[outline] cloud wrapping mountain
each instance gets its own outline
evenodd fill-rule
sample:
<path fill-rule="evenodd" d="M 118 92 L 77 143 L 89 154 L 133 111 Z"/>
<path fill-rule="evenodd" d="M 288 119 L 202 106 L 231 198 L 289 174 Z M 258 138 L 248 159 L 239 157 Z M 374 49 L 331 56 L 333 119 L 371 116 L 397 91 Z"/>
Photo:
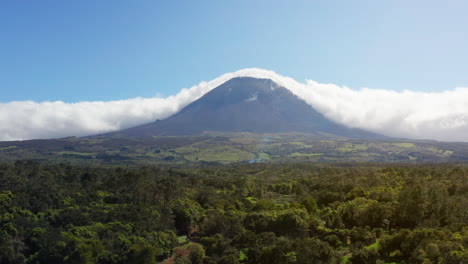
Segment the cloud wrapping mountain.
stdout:
<path fill-rule="evenodd" d="M 176 95 L 165 98 L 135 98 L 126 100 L 67 103 L 59 101 L 51 102 L 18 101 L 0 104 L 0 140 L 9 140 L 43 138 L 53 138 L 71 136 L 82 136 L 114 131 L 150 122 L 170 116 L 214 88 L 234 77 L 245 77 L 268 78 L 290 90 L 327 117 L 332 120 L 350 127 L 361 128 L 389 136 L 419 139 L 432 139 L 446 141 L 468 141 L 468 88 L 458 88 L 437 93 L 414 92 L 410 91 L 399 92 L 365 88 L 356 90 L 331 84 L 323 84 L 310 80 L 302 83 L 266 70 L 252 68 L 225 74 L 209 82 L 203 82 L 191 88 L 182 90 Z"/>

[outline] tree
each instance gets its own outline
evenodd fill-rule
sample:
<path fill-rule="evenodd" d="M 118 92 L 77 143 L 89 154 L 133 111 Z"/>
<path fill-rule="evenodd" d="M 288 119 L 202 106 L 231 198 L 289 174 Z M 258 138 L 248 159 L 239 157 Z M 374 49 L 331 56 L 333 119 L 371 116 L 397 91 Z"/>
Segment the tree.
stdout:
<path fill-rule="evenodd" d="M 135 264 L 156 264 L 156 260 L 157 250 L 155 247 L 149 245 L 145 245 L 138 244 L 131 246 L 128 252 L 128 262 L 126 263 Z"/>

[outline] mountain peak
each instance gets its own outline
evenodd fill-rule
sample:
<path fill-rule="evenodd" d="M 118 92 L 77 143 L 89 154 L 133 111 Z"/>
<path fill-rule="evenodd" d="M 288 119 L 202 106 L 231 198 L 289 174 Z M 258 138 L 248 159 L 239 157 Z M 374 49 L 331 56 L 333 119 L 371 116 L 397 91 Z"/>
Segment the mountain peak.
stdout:
<path fill-rule="evenodd" d="M 250 77 L 236 77 L 227 81 L 223 84 L 204 95 L 206 97 L 210 98 L 210 104 L 227 104 L 258 101 L 265 102 L 279 96 L 289 96 L 293 94 L 283 87 L 281 87 L 270 79 L 266 79 Z M 206 99 L 202 102 L 206 103 Z"/>
<path fill-rule="evenodd" d="M 174 115 L 166 119 L 114 133 L 110 135 L 137 137 L 197 135 L 207 131 L 230 132 L 277 133 L 297 132 L 333 135 L 341 137 L 355 137 L 359 138 L 374 137 L 376 135 L 361 130 L 348 128 L 329 120 L 311 106 L 287 89 L 268 78 L 257 78 L 245 76 L 238 76 L 230 79 L 207 93 L 197 100 L 193 102 Z"/>

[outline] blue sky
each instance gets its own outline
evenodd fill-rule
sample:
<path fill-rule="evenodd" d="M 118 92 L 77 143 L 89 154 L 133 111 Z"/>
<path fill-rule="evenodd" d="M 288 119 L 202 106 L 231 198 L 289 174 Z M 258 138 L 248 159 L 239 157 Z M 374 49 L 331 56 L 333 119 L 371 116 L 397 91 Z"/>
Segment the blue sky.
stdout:
<path fill-rule="evenodd" d="M 17 100 L 50 101 L 62 100 L 68 102 L 127 99 L 137 97 L 167 96 L 205 80 L 211 80 L 225 73 L 249 67 L 264 68 L 298 80 L 311 79 L 323 83 L 333 83 L 357 89 L 363 87 L 387 89 L 438 92 L 461 86 L 468 87 L 468 15 L 468 1 L 281 1 L 277 0 L 197 1 L 122 1 L 112 0 L 48 1 L 27 1 L 7 0 L 0 3 L 0 103 Z"/>

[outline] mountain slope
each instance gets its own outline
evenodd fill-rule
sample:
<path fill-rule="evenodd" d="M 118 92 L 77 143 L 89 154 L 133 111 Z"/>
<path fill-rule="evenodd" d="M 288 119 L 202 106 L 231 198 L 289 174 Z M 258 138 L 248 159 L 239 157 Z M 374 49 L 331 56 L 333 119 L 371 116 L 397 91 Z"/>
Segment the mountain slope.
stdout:
<path fill-rule="evenodd" d="M 230 80 L 212 90 L 174 115 L 166 119 L 104 135 L 111 137 L 142 137 L 196 135 L 208 131 L 231 132 L 276 133 L 296 132 L 307 133 L 323 133 L 341 137 L 356 138 L 378 138 L 382 136 L 358 129 L 352 129 L 333 122 L 329 120 L 287 89 L 278 85 L 269 79 L 260 79 L 248 77 L 238 77 Z"/>

